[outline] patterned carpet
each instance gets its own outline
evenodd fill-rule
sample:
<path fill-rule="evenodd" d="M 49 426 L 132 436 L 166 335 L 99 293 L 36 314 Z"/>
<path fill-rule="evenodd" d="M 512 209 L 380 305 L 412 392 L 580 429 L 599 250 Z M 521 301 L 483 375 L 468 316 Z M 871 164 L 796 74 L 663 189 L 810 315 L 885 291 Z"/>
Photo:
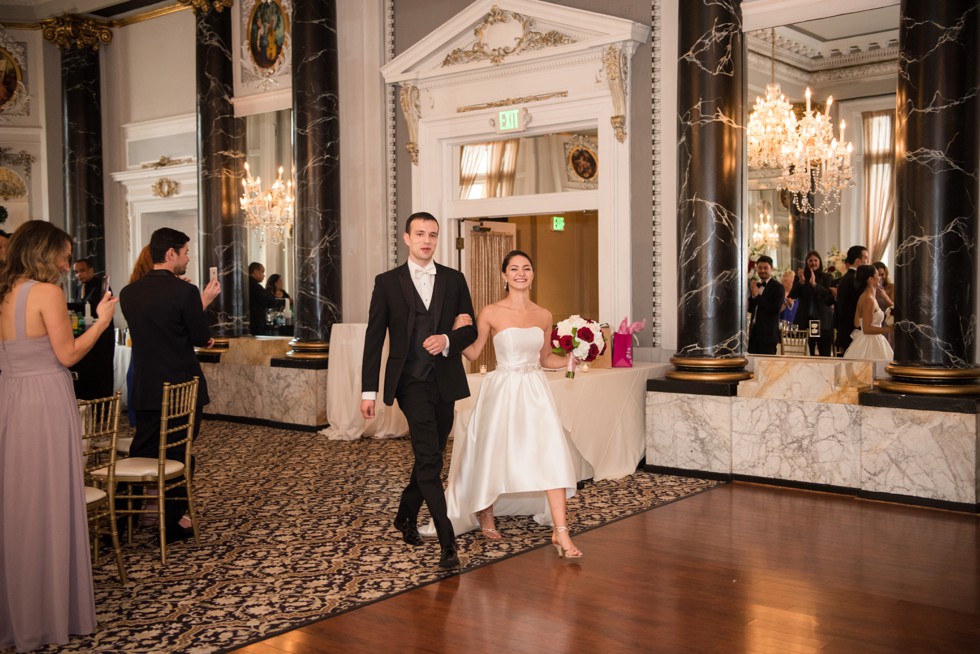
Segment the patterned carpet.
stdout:
<path fill-rule="evenodd" d="M 119 586 L 114 561 L 107 555 L 95 569 L 96 598 L 100 628 L 93 636 L 73 638 L 68 646 L 40 651 L 101 652 L 219 652 L 307 624 L 454 574 L 436 569 L 439 549 L 434 541 L 419 549 L 404 545 L 391 525 L 400 491 L 410 471 L 411 453 L 407 439 L 331 442 L 316 434 L 206 420 L 197 445 L 198 483 L 196 493 L 202 525 L 200 544 L 180 543 L 170 547 L 167 566 L 160 564 L 154 529 L 142 528 L 132 546 L 123 546 L 130 584 Z M 590 483 L 569 501 L 569 522 L 576 533 L 715 486 L 715 482 L 641 473 L 619 480 Z M 497 520 L 505 539 L 491 542 L 471 533 L 458 538 L 463 572 L 548 543 L 551 531 L 522 516 Z"/>

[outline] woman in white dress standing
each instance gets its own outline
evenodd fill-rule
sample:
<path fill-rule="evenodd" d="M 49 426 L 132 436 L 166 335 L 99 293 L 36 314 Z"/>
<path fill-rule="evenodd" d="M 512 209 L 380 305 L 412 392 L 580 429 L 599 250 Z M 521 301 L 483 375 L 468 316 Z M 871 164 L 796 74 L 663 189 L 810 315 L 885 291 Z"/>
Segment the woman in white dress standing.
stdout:
<path fill-rule="evenodd" d="M 563 368 L 567 359 L 551 352 L 550 337 L 553 322 L 552 313 L 530 301 L 529 292 L 534 276 L 533 265 L 528 254 L 514 250 L 504 258 L 501 268 L 506 298 L 482 308 L 477 318 L 478 338 L 462 354 L 471 361 L 477 358 L 489 338 L 493 339 L 498 362 L 496 369 L 484 378 L 463 442 L 455 444 L 446 493 L 448 513 L 457 535 L 479 527 L 486 538 L 495 539 L 502 537 L 495 527 L 494 514 L 503 515 L 533 515 L 540 524 L 553 524 L 552 542 L 560 557 L 577 558 L 583 554 L 571 541 L 566 523 L 566 499 L 575 495 L 576 477 L 571 454 L 547 380 L 540 367 Z M 457 320 L 468 321 L 468 315 Z"/>
<path fill-rule="evenodd" d="M 882 326 L 884 314 L 877 301 L 878 273 L 873 265 L 860 265 L 855 274 L 855 285 L 862 291 L 857 303 L 852 341 L 843 358 L 856 359 L 891 360 L 894 353 L 885 336 L 893 332 L 893 326 Z"/>

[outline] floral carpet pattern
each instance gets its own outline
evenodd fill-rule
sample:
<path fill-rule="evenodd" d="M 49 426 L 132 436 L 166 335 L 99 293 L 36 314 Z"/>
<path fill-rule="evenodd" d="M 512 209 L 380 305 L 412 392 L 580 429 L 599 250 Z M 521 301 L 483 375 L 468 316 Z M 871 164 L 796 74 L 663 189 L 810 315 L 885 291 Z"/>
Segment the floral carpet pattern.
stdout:
<path fill-rule="evenodd" d="M 45 652 L 185 652 L 199 654 L 229 650 L 551 542 L 550 531 L 526 517 L 501 517 L 497 524 L 505 539 L 491 542 L 472 532 L 457 539 L 463 569 L 447 573 L 437 569 L 439 549 L 435 540 L 418 549 L 405 545 L 391 525 L 401 490 L 410 472 L 411 452 L 408 440 L 329 441 L 318 434 L 205 420 L 196 447 L 197 470 L 195 492 L 201 524 L 199 545 L 191 541 L 170 545 L 167 565 L 160 564 L 155 527 L 139 529 L 132 544 L 122 546 L 130 583 L 120 586 L 112 553 L 105 549 L 101 563 L 94 567 L 99 630 L 91 636 L 73 638 L 67 646 L 41 649 Z M 586 484 L 567 505 L 573 534 L 715 486 L 717 482 L 638 472 L 624 479 Z"/>

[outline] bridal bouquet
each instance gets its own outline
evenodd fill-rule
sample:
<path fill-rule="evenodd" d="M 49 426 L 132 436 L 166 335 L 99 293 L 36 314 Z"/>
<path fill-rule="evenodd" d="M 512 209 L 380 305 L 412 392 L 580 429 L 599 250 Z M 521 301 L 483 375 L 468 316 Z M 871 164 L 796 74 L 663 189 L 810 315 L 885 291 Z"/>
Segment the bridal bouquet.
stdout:
<path fill-rule="evenodd" d="M 573 315 L 566 319 L 559 322 L 551 334 L 551 342 L 554 354 L 567 354 L 568 358 L 567 378 L 574 378 L 575 359 L 589 363 L 605 351 L 606 343 L 599 324 L 593 321 L 585 319 L 577 315 Z"/>

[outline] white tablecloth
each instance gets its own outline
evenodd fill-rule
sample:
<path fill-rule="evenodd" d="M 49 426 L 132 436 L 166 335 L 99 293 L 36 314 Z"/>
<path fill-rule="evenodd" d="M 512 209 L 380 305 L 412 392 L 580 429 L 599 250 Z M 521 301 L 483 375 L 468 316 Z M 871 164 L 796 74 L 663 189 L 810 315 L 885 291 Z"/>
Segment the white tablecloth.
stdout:
<path fill-rule="evenodd" d="M 330 341 L 327 389 L 327 419 L 330 425 L 320 432 L 332 440 L 355 440 L 364 436 L 376 438 L 391 438 L 408 434 L 408 425 L 403 413 L 397 407 L 397 400 L 391 408 L 385 405 L 380 390 L 376 404 L 376 418 L 366 422 L 360 414 L 361 390 L 361 366 L 367 324 L 361 323 L 339 323 L 332 326 Z M 386 339 L 382 355 L 382 362 L 379 381 L 379 389 L 384 389 L 384 363 L 387 359 L 388 344 Z"/>
<path fill-rule="evenodd" d="M 616 479 L 632 474 L 644 455 L 646 446 L 645 413 L 646 383 L 648 379 L 659 375 L 664 366 L 660 364 L 635 363 L 633 368 L 601 368 L 577 373 L 574 379 L 566 379 L 564 371 L 546 373 L 563 425 L 571 436 L 572 454 L 579 479 Z M 457 403 L 453 435 L 458 437 L 465 433 L 484 375 L 470 373 L 467 377 L 471 393 L 470 397 Z M 460 442 L 462 438 L 454 438 L 454 443 Z"/>
<path fill-rule="evenodd" d="M 131 347 L 116 343 L 114 351 L 113 364 L 113 387 L 114 391 L 121 391 L 121 408 L 124 409 L 128 408 L 128 395 L 126 381 L 127 372 L 130 364 L 132 353 Z"/>

